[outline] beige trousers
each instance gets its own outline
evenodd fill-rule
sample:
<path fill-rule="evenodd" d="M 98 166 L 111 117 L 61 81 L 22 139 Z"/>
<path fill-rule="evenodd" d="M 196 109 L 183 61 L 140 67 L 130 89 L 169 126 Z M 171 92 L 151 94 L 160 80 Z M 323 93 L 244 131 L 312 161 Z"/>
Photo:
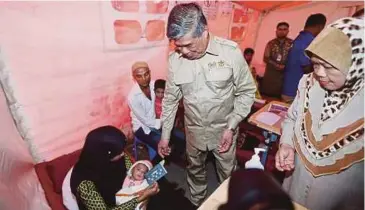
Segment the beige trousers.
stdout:
<path fill-rule="evenodd" d="M 207 193 L 207 176 L 206 161 L 209 150 L 203 151 L 198 149 L 187 143 L 187 157 L 188 161 L 187 174 L 187 181 L 190 193 L 190 200 L 194 205 L 199 206 L 201 205 L 206 197 Z M 215 157 L 215 161 L 219 182 L 221 183 L 227 178 L 228 178 L 236 167 L 236 142 L 234 137 L 233 144 L 229 150 L 225 153 L 218 153 L 217 148 L 211 151 Z"/>

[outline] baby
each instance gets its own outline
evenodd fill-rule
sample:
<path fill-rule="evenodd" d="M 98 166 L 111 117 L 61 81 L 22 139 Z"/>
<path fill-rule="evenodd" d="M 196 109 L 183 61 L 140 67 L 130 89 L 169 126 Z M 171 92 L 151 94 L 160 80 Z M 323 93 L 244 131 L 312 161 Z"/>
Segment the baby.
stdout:
<path fill-rule="evenodd" d="M 116 204 L 119 205 L 139 196 L 139 193 L 146 189 L 149 186 L 144 176 L 148 171 L 152 169 L 152 164 L 150 161 L 146 160 L 141 160 L 134 163 L 129 170 L 125 179 L 124 180 L 122 189 L 117 192 L 116 197 Z M 140 210 L 145 209 L 145 204 L 144 202 L 139 204 L 136 208 L 136 210 Z"/>

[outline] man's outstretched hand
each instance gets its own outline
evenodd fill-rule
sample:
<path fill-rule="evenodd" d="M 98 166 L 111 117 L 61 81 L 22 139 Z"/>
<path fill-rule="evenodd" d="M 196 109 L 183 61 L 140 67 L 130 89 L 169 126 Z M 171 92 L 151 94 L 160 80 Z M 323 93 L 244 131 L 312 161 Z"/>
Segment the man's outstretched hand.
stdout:
<path fill-rule="evenodd" d="M 232 130 L 228 129 L 226 129 L 223 133 L 222 137 L 220 141 L 220 145 L 219 143 L 218 148 L 219 153 L 224 153 L 228 151 L 231 147 L 233 143 L 233 135 L 234 135 Z"/>
<path fill-rule="evenodd" d="M 170 155 L 171 151 L 171 148 L 169 146 L 169 141 L 167 140 L 161 139 L 158 144 L 158 153 L 163 159 L 166 156 Z"/>

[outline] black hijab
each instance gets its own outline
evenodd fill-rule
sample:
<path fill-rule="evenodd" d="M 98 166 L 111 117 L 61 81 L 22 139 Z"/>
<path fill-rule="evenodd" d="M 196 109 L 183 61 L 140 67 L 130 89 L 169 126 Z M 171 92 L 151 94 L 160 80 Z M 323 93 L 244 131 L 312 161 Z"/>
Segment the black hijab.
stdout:
<path fill-rule="evenodd" d="M 270 175 L 263 171 L 259 169 L 241 169 L 233 173 L 229 181 L 228 198 L 228 202 L 220 207 L 219 210 L 249 210 L 253 209 L 268 210 L 294 210 L 294 208 L 290 198 L 281 188 L 280 184 Z"/>
<path fill-rule="evenodd" d="M 75 165 L 71 177 L 71 191 L 76 197 L 80 209 L 85 209 L 77 193 L 77 188 L 82 181 L 89 180 L 93 182 L 108 206 L 115 206 L 115 193 L 122 188 L 123 182 L 127 172 L 124 160 L 124 157 L 117 161 L 111 161 L 112 158 L 120 154 L 123 150 L 126 144 L 126 137 L 120 130 L 112 126 L 105 126 L 92 130 L 87 136 L 78 161 Z"/>

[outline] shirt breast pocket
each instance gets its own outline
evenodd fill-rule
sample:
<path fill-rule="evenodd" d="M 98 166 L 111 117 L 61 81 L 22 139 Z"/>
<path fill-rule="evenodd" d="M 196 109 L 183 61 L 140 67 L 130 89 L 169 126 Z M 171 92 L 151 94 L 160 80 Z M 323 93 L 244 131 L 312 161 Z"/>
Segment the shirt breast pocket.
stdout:
<path fill-rule="evenodd" d="M 232 68 L 224 67 L 226 68 L 222 68 L 210 69 L 206 71 L 206 80 L 207 86 L 208 86 L 213 89 L 223 89 L 230 85 L 232 81 L 233 75 L 233 73 Z"/>
<path fill-rule="evenodd" d="M 186 95 L 192 94 L 194 91 L 193 84 L 194 80 L 192 76 L 189 76 L 176 74 L 175 76 L 174 74 L 174 83 L 181 88 L 183 94 Z"/>

